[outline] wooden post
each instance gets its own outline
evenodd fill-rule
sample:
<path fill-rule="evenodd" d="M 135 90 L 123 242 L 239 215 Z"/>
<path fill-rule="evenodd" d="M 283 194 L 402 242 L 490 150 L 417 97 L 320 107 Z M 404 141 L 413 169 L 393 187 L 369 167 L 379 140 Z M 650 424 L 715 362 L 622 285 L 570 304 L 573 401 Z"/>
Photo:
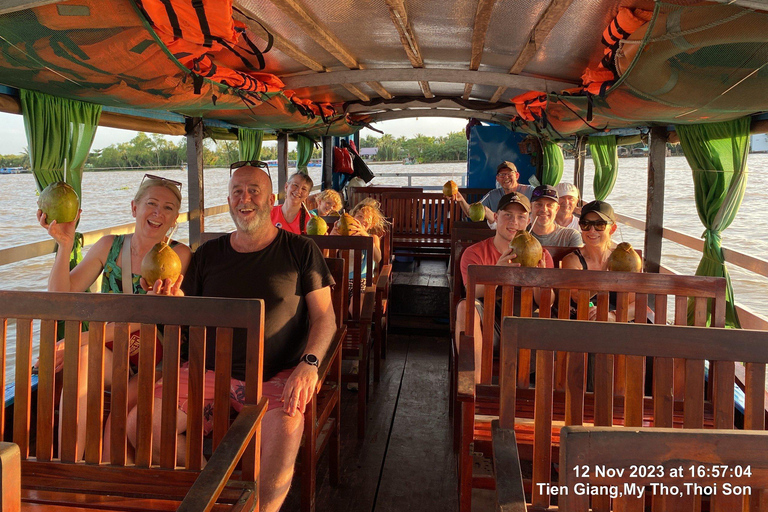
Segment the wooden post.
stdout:
<path fill-rule="evenodd" d="M 576 138 L 574 161 L 574 185 L 578 188 L 580 197 L 583 201 L 584 183 L 584 172 L 587 141 L 587 136 L 580 136 Z"/>
<path fill-rule="evenodd" d="M 322 190 L 328 189 L 332 188 L 333 152 L 333 137 L 329 136 L 322 136 L 322 182 L 321 186 Z"/>
<path fill-rule="evenodd" d="M 203 118 L 187 118 L 185 123 L 187 148 L 189 223 L 189 236 L 190 248 L 194 251 L 200 245 L 201 234 L 204 230 L 204 191 L 203 168 Z"/>
<path fill-rule="evenodd" d="M 358 129 L 353 135 L 353 141 L 359 153 L 360 149 L 360 132 Z"/>
<path fill-rule="evenodd" d="M 648 161 L 648 179 L 647 194 L 646 227 L 644 247 L 645 272 L 658 273 L 660 268 L 663 228 L 664 185 L 665 177 L 665 164 L 667 132 L 665 127 L 652 127 L 650 134 L 650 143 Z"/>
<path fill-rule="evenodd" d="M 288 134 L 282 132 L 277 134 L 277 160 L 278 186 L 277 191 L 278 201 L 283 202 L 285 195 L 285 184 L 287 183 L 288 171 Z"/>

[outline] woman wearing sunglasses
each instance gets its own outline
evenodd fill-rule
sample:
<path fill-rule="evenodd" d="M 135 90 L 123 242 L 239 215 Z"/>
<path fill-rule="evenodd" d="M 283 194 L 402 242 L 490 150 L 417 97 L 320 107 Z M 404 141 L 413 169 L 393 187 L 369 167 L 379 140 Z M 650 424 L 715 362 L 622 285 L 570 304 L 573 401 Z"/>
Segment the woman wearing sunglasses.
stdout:
<path fill-rule="evenodd" d="M 606 270 L 605 264 L 616 244 L 612 242 L 611 236 L 617 229 L 614 211 L 610 204 L 602 201 L 593 201 L 583 205 L 579 225 L 584 245 L 562 259 L 562 268 L 589 270 Z"/>
<path fill-rule="evenodd" d="M 152 175 L 145 175 L 131 203 L 132 216 L 136 219 L 134 233 L 127 235 L 107 235 L 99 239 L 90 249 L 79 264 L 70 270 L 70 254 L 74 245 L 76 225 L 80 215 L 80 211 L 74 221 L 60 224 L 54 220 L 49 224 L 44 213 L 38 209 L 37 216 L 39 222 L 57 243 L 59 247 L 48 282 L 48 291 L 71 292 L 83 292 L 89 289 L 101 274 L 102 280 L 101 289 L 102 293 L 125 293 L 142 294 L 146 293 L 140 284 L 140 269 L 143 258 L 158 242 L 165 241 L 168 234 L 176 225 L 182 198 L 181 183 Z M 111 384 L 113 324 L 108 324 L 106 330 L 106 344 L 104 368 L 104 384 L 108 390 Z M 81 388 L 79 409 L 83 415 L 78 423 L 78 448 L 82 456 L 85 444 L 86 391 Z M 170 240 L 169 244 L 180 258 L 184 275 L 191 258 L 191 251 L 186 245 Z M 82 336 L 80 349 L 81 386 L 85 388 L 87 364 L 87 337 Z M 129 346 L 132 364 L 137 364 L 139 332 L 138 326 L 131 332 Z M 56 348 L 56 372 L 63 366 L 64 342 L 60 341 Z M 161 356 L 162 345 L 157 341 L 158 361 Z M 130 393 L 134 386 L 129 386 L 129 402 L 136 400 Z M 107 460 L 109 443 L 105 442 L 105 456 Z M 146 283 L 150 287 L 155 283 Z M 129 272 L 124 275 L 125 268 Z"/>

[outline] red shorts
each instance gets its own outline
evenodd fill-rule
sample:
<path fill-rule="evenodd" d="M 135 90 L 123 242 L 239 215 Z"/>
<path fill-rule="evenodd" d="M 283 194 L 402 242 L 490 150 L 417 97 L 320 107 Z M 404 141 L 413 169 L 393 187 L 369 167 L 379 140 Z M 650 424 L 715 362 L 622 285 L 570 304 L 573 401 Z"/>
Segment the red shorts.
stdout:
<path fill-rule="evenodd" d="M 267 411 L 282 407 L 281 397 L 287 380 L 296 367 L 279 372 L 271 379 L 262 384 L 262 396 L 269 398 Z M 213 404 L 215 385 L 215 372 L 209 370 L 205 372 L 204 391 L 204 411 L 203 426 L 205 434 L 211 433 L 213 426 Z M 189 378 L 188 363 L 184 363 L 179 372 L 179 397 L 178 406 L 180 410 L 186 414 L 188 407 L 188 390 Z M 238 412 L 244 407 L 245 382 L 232 378 L 230 382 L 230 405 Z M 162 378 L 155 385 L 154 398 L 162 398 Z"/>
<path fill-rule="evenodd" d="M 135 366 L 138 366 L 139 362 L 140 329 L 130 333 L 128 346 L 129 358 L 130 363 Z M 162 340 L 156 338 L 155 347 L 156 363 L 162 362 L 163 352 Z M 109 350 L 113 349 L 113 342 L 106 342 L 105 345 Z"/>

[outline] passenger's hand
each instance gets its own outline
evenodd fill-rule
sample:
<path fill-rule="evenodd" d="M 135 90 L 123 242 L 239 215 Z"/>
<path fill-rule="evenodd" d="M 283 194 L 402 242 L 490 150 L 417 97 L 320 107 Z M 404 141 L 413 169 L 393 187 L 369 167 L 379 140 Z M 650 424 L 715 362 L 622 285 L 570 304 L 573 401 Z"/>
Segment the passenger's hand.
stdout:
<path fill-rule="evenodd" d="M 176 282 L 172 282 L 170 278 L 163 280 L 158 279 L 151 288 L 143 277 L 140 280 L 140 285 L 147 293 L 147 295 L 185 296 L 181 289 L 181 285 L 184 276 L 180 275 Z"/>
<path fill-rule="evenodd" d="M 466 202 L 465 198 L 463 196 L 460 192 L 457 191 L 457 193 L 455 195 L 451 196 L 451 199 L 460 203 L 465 202 Z"/>
<path fill-rule="evenodd" d="M 54 357 L 54 373 L 57 373 L 62 370 L 64 361 L 64 349 L 65 345 L 63 340 L 56 344 L 55 348 Z M 39 357 L 32 362 L 32 368 L 39 368 Z"/>
<path fill-rule="evenodd" d="M 596 320 L 597 316 L 597 306 L 591 306 L 589 309 L 589 320 L 593 321 Z M 608 311 L 607 321 L 612 322 L 616 322 L 616 315 L 615 311 Z"/>
<path fill-rule="evenodd" d="M 537 264 L 537 268 L 546 268 L 546 260 L 544 256 L 542 254 L 542 257 Z"/>
<path fill-rule="evenodd" d="M 307 403 L 314 397 L 316 387 L 318 380 L 318 367 L 304 363 L 300 363 L 289 377 L 286 382 L 281 399 L 283 403 L 283 411 L 293 417 L 296 413 L 304 414 Z"/>
<path fill-rule="evenodd" d="M 77 216 L 72 222 L 59 224 L 55 219 L 48 224 L 46 214 L 42 212 L 39 208 L 37 211 L 37 219 L 41 226 L 46 229 L 49 235 L 61 246 L 71 249 L 74 245 L 76 227 L 82 210 L 78 210 Z"/>
<path fill-rule="evenodd" d="M 513 248 L 509 248 L 507 251 L 502 254 L 496 264 L 496 265 L 500 266 L 519 267 L 522 265 L 518 262 L 513 262 L 512 260 L 517 257 L 516 253 L 515 253 Z"/>

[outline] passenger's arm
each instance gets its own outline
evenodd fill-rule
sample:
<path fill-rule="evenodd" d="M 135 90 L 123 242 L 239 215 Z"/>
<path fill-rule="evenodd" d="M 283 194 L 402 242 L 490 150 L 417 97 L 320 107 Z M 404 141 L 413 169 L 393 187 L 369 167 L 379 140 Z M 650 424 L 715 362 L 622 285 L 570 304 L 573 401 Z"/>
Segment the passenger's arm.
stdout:
<path fill-rule="evenodd" d="M 376 234 L 372 235 L 373 239 L 373 251 L 374 265 L 378 265 L 381 261 L 382 257 L 380 246 L 380 239 Z"/>
<path fill-rule="evenodd" d="M 103 269 L 110 248 L 114 237 L 108 236 L 98 240 L 85 255 L 80 263 L 73 269 L 69 271 L 70 254 L 73 246 L 67 247 L 60 244 L 50 275 L 48 285 L 48 291 L 72 292 L 84 292 L 94 283 Z"/>
<path fill-rule="evenodd" d="M 306 298 L 310 319 L 309 335 L 304 354 L 314 354 L 321 362 L 326 355 L 336 329 L 335 316 L 331 299 L 331 292 L 330 287 L 324 287 L 306 294 Z M 287 380 L 281 399 L 284 403 L 283 409 L 287 414 L 294 415 L 297 411 L 303 415 L 306 405 L 314 395 L 318 379 L 318 368 L 302 362 L 296 368 Z"/>
<path fill-rule="evenodd" d="M 457 191 L 457 193 L 451 198 L 458 203 L 461 209 L 466 216 L 469 216 L 469 212 L 470 206 L 466 200 L 461 193 Z"/>

